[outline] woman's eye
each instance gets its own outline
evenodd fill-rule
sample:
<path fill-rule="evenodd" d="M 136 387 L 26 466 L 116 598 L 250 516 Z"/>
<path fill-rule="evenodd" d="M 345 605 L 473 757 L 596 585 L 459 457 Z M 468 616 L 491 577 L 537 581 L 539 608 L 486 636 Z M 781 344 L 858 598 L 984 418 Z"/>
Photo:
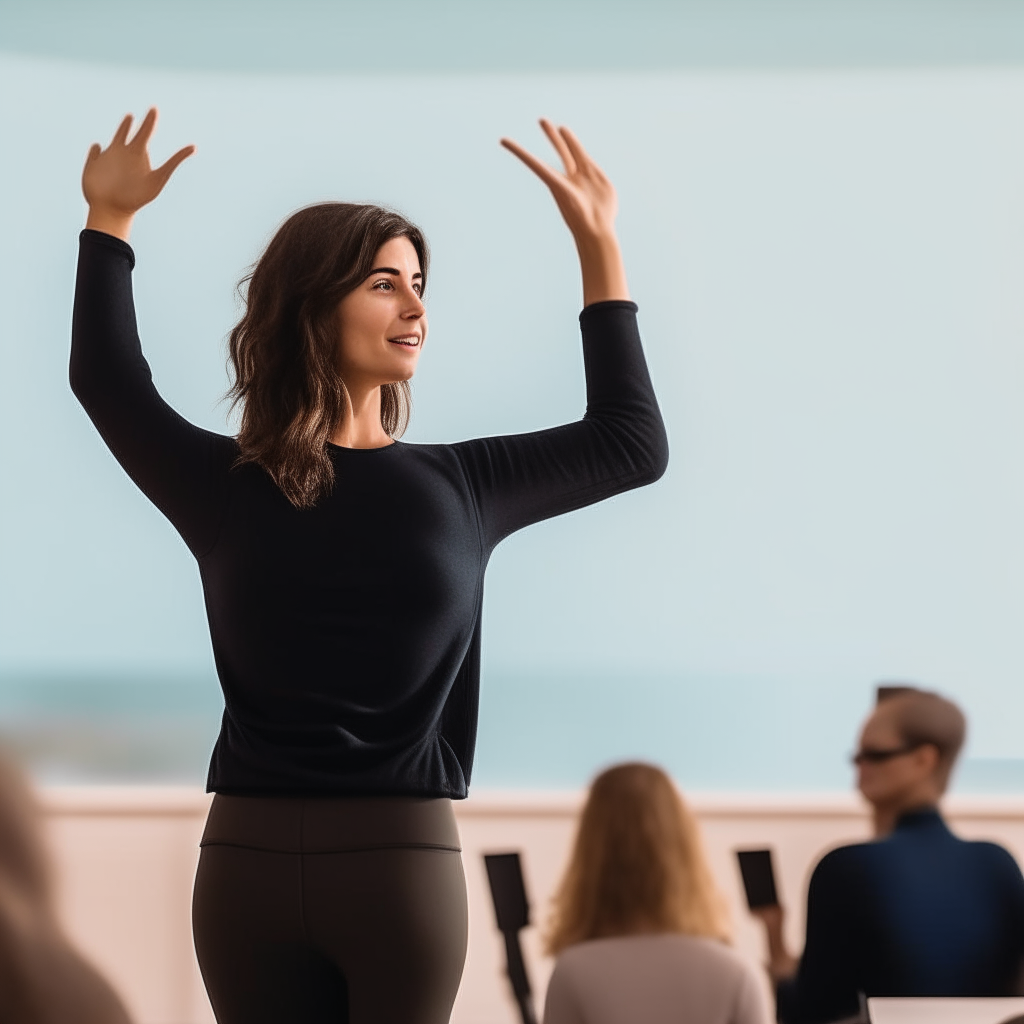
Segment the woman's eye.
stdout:
<path fill-rule="evenodd" d="M 374 284 L 372 287 L 375 289 L 384 290 L 389 290 L 393 289 L 392 283 L 386 279 L 382 279 Z"/>

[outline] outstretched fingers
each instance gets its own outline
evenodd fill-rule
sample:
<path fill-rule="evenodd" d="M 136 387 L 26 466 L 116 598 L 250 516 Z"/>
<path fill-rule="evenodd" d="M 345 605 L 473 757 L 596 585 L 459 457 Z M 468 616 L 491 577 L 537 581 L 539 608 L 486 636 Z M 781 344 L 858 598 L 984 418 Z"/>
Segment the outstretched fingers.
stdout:
<path fill-rule="evenodd" d="M 111 140 L 111 146 L 118 144 L 124 144 L 126 140 L 133 121 L 133 115 L 129 113 L 123 118 Z"/>
<path fill-rule="evenodd" d="M 563 136 L 562 131 L 554 126 L 551 122 L 543 118 L 539 122 L 543 131 L 556 150 L 563 163 L 566 175 L 571 176 L 578 170 L 578 162 Z"/>
<path fill-rule="evenodd" d="M 158 113 L 157 108 L 151 107 L 148 111 L 129 145 L 137 149 L 141 149 L 145 148 L 155 129 L 158 117 Z"/>
<path fill-rule="evenodd" d="M 565 126 L 556 126 L 547 119 L 541 118 L 540 126 L 556 151 L 564 166 L 564 176 L 538 159 L 510 139 L 502 139 L 502 145 L 514 153 L 550 186 L 581 176 L 607 185 L 608 180 L 602 170 L 592 159 L 573 132 Z"/>
<path fill-rule="evenodd" d="M 153 171 L 156 177 L 160 190 L 164 187 L 172 174 L 183 161 L 189 157 L 196 151 L 196 147 L 193 143 L 184 147 L 174 154 L 159 167 Z"/>
<path fill-rule="evenodd" d="M 557 186 L 561 177 L 556 171 L 534 156 L 513 140 L 508 138 L 501 138 L 500 144 L 515 155 L 551 188 Z"/>
<path fill-rule="evenodd" d="M 603 172 L 586 151 L 571 129 L 562 125 L 559 129 L 559 134 L 572 155 L 577 167 L 584 173 L 591 174 L 605 180 Z"/>

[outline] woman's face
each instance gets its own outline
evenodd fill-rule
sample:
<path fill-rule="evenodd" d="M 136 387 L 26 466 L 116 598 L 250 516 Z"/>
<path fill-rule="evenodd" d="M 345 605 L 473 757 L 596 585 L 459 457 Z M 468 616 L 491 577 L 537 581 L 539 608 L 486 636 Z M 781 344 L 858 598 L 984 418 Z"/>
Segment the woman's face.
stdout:
<path fill-rule="evenodd" d="M 342 299 L 338 307 L 339 339 L 338 369 L 349 390 L 408 380 L 413 376 L 427 331 L 427 320 L 422 300 L 423 278 L 416 250 L 408 237 L 398 237 L 388 241 L 377 252 L 371 272 L 357 288 Z"/>

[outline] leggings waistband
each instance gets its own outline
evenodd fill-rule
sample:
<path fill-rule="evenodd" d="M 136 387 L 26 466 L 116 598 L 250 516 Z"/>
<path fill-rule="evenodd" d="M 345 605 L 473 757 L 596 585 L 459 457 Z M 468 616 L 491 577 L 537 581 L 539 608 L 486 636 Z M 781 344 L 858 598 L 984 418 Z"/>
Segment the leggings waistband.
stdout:
<path fill-rule="evenodd" d="M 256 797 L 216 794 L 211 805 L 201 846 L 226 845 L 283 853 L 332 853 L 394 848 L 419 848 L 461 852 L 461 844 L 451 800 L 440 798 L 388 797 L 348 798 Z"/>

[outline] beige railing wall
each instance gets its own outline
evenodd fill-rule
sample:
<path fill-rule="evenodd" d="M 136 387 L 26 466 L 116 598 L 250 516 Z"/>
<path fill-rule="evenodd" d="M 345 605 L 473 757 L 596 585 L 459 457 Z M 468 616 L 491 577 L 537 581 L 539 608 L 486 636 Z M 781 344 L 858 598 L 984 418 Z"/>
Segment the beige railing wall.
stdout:
<path fill-rule="evenodd" d="M 79 945 L 119 988 L 141 1024 L 206 1024 L 213 1020 L 193 957 L 189 922 L 191 885 L 208 797 L 194 789 L 129 787 L 47 788 L 42 795 L 60 880 L 61 908 L 68 930 Z M 535 921 L 542 924 L 549 899 L 566 859 L 581 798 L 579 794 L 479 793 L 457 806 L 470 896 L 470 944 L 464 979 L 453 1018 L 454 1024 L 515 1024 L 503 974 L 503 945 L 495 930 L 481 854 L 518 849 L 522 854 Z M 799 948 L 803 898 L 808 871 L 826 848 L 867 836 L 869 821 L 853 796 L 802 797 L 722 795 L 691 795 L 690 801 L 701 820 L 712 865 L 733 906 L 737 948 L 756 962 L 763 958 L 762 938 L 745 912 L 732 851 L 738 847 L 771 846 L 775 851 L 782 897 L 790 908 L 789 925 L 793 946 Z M 960 798 L 949 801 L 947 814 L 961 835 L 1002 841 L 1020 860 L 1024 853 L 1024 798 Z M 540 1005 L 551 964 L 540 952 L 539 928 L 533 927 L 523 934 L 526 954 Z"/>

